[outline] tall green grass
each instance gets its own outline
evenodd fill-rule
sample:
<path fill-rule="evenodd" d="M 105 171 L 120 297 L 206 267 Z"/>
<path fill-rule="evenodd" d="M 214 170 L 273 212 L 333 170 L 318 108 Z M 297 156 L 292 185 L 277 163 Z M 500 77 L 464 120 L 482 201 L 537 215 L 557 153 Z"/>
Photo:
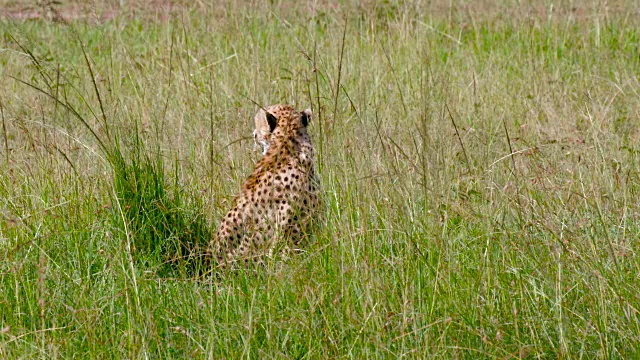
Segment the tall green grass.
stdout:
<path fill-rule="evenodd" d="M 148 152 L 140 133 L 138 119 L 134 119 L 133 124 L 129 129 L 111 128 L 111 122 L 104 109 L 112 104 L 103 101 L 102 91 L 95 80 L 96 76 L 92 64 L 82 43 L 78 43 L 85 61 L 86 70 L 91 77 L 97 108 L 94 108 L 81 92 L 71 84 L 66 83 L 68 77 L 60 74 L 59 68 L 49 68 L 18 40 L 11 37 L 16 46 L 29 58 L 40 77 L 29 82 L 10 76 L 15 81 L 42 94 L 64 110 L 91 134 L 101 153 L 101 157 L 108 166 L 113 178 L 112 203 L 114 226 L 120 230 L 126 240 L 126 248 L 130 261 L 133 261 L 132 251 L 136 254 L 135 258 L 147 266 L 156 267 L 165 272 L 177 267 L 185 271 L 185 266 L 192 271 L 194 267 L 200 267 L 211 235 L 210 229 L 197 205 L 198 201 L 190 201 L 192 209 L 184 208 L 182 198 L 183 192 L 175 175 L 173 184 L 167 183 L 163 155 L 159 150 Z M 87 117 L 82 115 L 82 106 L 102 125 L 105 134 L 98 134 Z M 77 92 L 80 101 L 77 106 L 69 99 L 69 92 Z M 130 141 L 122 141 L 126 137 Z"/>
<path fill-rule="evenodd" d="M 562 357 L 567 358 L 634 358 L 639 351 L 638 162 L 640 100 L 637 5 L 621 2 L 607 5 L 576 3 L 576 9 L 512 4 L 482 8 L 390 2 L 385 5 L 343 3 L 336 7 L 202 6 L 184 10 L 167 22 L 121 18 L 101 24 L 2 23 L 0 82 L 3 124 L 0 169 L 0 263 L 0 356 L 5 357 L 256 357 L 315 358 L 339 357 L 488 358 Z M 191 270 L 189 246 L 208 243 L 213 229 L 259 156 L 249 139 L 255 107 L 250 100 L 264 105 L 284 101 L 316 112 L 311 131 L 317 152 L 326 209 L 314 241 L 304 254 L 248 271 L 200 280 Z"/>

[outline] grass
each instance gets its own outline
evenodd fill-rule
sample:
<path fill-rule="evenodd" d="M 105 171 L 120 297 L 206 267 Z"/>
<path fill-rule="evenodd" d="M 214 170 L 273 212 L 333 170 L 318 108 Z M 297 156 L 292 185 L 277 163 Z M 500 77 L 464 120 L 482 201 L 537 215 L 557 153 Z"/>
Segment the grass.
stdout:
<path fill-rule="evenodd" d="M 378 358 L 635 358 L 640 352 L 639 240 L 640 231 L 639 174 L 640 108 L 638 7 L 633 2 L 591 3 L 553 8 L 546 3 L 463 6 L 436 1 L 427 5 L 408 3 L 273 6 L 240 4 L 181 6 L 167 21 L 123 16 L 103 22 L 0 21 L 0 259 L 0 358 L 126 357 L 199 358 Z M 201 279 L 193 275 L 190 263 L 178 259 L 196 242 L 205 243 L 257 159 L 250 136 L 255 104 L 291 103 L 302 109 L 312 106 L 316 115 L 311 126 L 327 208 L 312 245 L 301 255 L 260 268 Z"/>

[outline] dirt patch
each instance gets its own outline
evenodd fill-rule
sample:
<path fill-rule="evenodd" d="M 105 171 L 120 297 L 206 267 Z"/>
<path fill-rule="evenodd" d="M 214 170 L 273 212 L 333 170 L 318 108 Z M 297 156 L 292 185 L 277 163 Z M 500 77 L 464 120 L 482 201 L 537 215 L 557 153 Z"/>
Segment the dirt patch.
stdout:
<path fill-rule="evenodd" d="M 0 0 L 0 18 L 18 21 L 30 21 L 39 20 L 57 22 L 86 21 L 91 23 L 108 21 L 119 17 L 132 18 L 141 18 L 151 20 L 168 20 L 176 13 L 190 9 L 186 3 L 177 1 L 122 1 L 118 2 L 110 1 L 69 1 L 62 3 L 58 1 L 4 1 Z"/>
<path fill-rule="evenodd" d="M 27 21 L 35 21 L 40 20 L 57 22 L 84 21 L 94 23 L 106 22 L 117 18 L 165 21 L 187 12 L 202 13 L 212 17 L 229 16 L 236 14 L 262 13 L 272 11 L 279 13 L 305 14 L 311 16 L 321 13 L 328 14 L 368 14 L 374 16 L 392 17 L 407 11 L 423 13 L 427 17 L 442 18 L 451 20 L 457 18 L 496 20 L 504 19 L 515 20 L 535 19 L 544 20 L 573 19 L 577 21 L 587 21 L 593 18 L 625 18 L 631 20 L 640 19 L 640 3 L 636 0 L 613 0 L 602 3 L 595 3 L 591 0 L 576 0 L 569 3 L 563 2 L 552 4 L 542 0 L 523 1 L 477 0 L 458 1 L 442 0 L 435 0 L 427 2 L 382 2 L 373 0 L 355 1 L 318 0 L 302 1 L 289 0 L 273 1 L 226 0 L 207 3 L 182 0 L 126 0 L 88 1 L 72 0 L 63 2 L 58 0 L 42 0 L 22 1 L 0 0 L 0 20 Z"/>

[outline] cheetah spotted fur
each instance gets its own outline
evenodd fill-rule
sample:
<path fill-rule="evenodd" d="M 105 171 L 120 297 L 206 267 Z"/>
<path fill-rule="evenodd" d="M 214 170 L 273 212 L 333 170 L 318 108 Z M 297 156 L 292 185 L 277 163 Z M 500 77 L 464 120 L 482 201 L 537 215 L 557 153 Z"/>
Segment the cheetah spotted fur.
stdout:
<path fill-rule="evenodd" d="M 247 261 L 271 254 L 275 247 L 282 245 L 287 248 L 292 245 L 297 249 L 308 238 L 314 217 L 318 214 L 319 192 L 318 179 L 315 170 L 314 152 L 307 130 L 312 114 L 310 109 L 300 112 L 288 105 L 273 105 L 259 110 L 254 119 L 257 127 L 253 134 L 257 144 L 262 145 L 264 155 L 256 165 L 254 170 L 242 186 L 240 193 L 232 202 L 232 208 L 222 220 L 216 234 L 210 244 L 210 248 L 219 266 L 224 266 L 239 260 Z"/>

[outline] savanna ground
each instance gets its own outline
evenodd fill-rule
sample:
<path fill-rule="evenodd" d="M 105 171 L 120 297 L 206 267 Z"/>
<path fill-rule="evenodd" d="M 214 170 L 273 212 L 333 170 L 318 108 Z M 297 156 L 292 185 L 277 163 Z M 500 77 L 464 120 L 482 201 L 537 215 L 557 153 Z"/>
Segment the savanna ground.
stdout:
<path fill-rule="evenodd" d="M 186 4 L 0 2 L 0 272 L 0 358 L 378 358 L 636 358 L 640 353 L 640 173 L 640 7 L 635 1 L 507 2 L 437 0 L 423 3 L 228 2 Z M 326 206 L 319 228 L 305 253 L 242 271 L 200 277 L 197 262 L 181 256 L 195 243 L 205 243 L 260 154 L 252 150 L 252 116 L 258 108 L 253 104 L 291 103 L 301 110 L 311 105 L 316 115 L 311 124 Z"/>

